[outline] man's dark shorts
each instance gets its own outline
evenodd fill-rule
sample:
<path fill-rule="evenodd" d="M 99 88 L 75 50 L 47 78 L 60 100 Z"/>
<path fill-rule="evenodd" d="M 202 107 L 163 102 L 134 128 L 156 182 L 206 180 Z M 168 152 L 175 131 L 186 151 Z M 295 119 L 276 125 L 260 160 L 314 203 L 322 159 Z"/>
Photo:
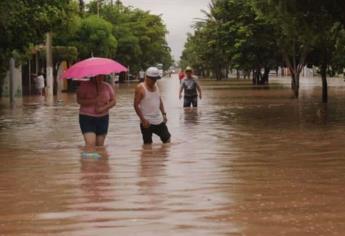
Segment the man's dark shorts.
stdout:
<path fill-rule="evenodd" d="M 185 96 L 184 99 L 184 107 L 191 107 L 191 104 L 193 107 L 197 107 L 198 105 L 198 97 L 196 96 Z"/>
<path fill-rule="evenodd" d="M 108 131 L 109 121 L 109 115 L 108 115 L 101 117 L 94 117 L 80 114 L 79 117 L 79 121 L 81 130 L 83 134 L 88 133 L 94 133 L 97 135 L 106 135 Z"/>
<path fill-rule="evenodd" d="M 141 132 L 142 132 L 143 140 L 144 144 L 151 144 L 152 142 L 152 134 L 154 134 L 158 135 L 163 143 L 166 143 L 170 141 L 170 138 L 171 136 L 165 123 L 164 122 L 159 125 L 150 125 L 150 127 L 148 128 L 144 128 L 142 124 L 140 124 Z"/>

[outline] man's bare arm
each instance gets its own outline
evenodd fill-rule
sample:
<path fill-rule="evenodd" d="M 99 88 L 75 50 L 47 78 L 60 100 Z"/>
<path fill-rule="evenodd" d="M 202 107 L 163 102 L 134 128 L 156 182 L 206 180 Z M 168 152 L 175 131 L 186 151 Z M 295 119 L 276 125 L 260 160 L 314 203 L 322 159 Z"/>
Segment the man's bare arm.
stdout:
<path fill-rule="evenodd" d="M 184 89 L 183 82 L 182 82 L 180 86 L 179 95 L 179 99 L 183 98 L 182 97 L 182 93 Z"/>
<path fill-rule="evenodd" d="M 141 110 L 139 106 L 140 103 L 144 96 L 143 90 L 141 86 L 137 86 L 136 90 L 135 91 L 134 104 L 134 108 L 136 112 L 136 113 L 140 119 L 142 123 L 145 119 Z"/>
<path fill-rule="evenodd" d="M 202 99 L 202 92 L 201 87 L 197 81 L 197 89 L 199 96 L 200 99 Z"/>

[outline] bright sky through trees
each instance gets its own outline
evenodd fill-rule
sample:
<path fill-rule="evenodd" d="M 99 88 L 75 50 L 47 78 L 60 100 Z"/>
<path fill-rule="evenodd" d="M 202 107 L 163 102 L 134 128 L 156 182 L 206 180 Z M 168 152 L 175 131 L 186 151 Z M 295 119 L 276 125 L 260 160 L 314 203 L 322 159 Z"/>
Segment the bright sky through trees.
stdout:
<path fill-rule="evenodd" d="M 203 18 L 205 17 L 201 10 L 202 9 L 207 10 L 208 8 L 209 0 L 143 0 L 122 0 L 123 5 L 129 5 L 145 10 L 149 10 L 155 14 L 161 14 L 169 32 L 167 39 L 168 43 L 172 50 L 172 54 L 174 58 L 178 60 L 180 58 L 187 36 L 187 32 L 192 32 L 191 26 L 196 18 Z"/>

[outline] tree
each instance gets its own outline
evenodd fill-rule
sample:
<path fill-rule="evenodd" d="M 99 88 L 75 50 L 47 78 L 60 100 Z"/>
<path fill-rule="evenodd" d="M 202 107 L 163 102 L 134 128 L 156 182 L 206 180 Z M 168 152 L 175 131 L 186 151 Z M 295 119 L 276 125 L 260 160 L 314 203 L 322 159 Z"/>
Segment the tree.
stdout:
<path fill-rule="evenodd" d="M 316 5 L 322 5 L 324 9 L 326 9 L 334 19 L 335 21 L 340 22 L 344 27 L 345 25 L 345 13 L 344 15 L 345 9 L 345 1 L 341 0 L 335 0 L 327 1 L 317 0 L 315 1 Z"/>
<path fill-rule="evenodd" d="M 255 71 L 256 75 L 254 79 L 255 84 L 263 84 L 268 83 L 268 73 L 272 67 L 276 67 L 279 61 L 279 57 L 277 44 L 275 40 L 275 30 L 271 24 L 257 18 L 257 15 L 252 6 L 246 0 L 220 0 L 216 1 L 212 1 L 209 7 L 209 13 L 205 12 L 207 19 L 199 22 L 195 25 L 195 33 L 188 38 L 181 60 L 185 64 L 197 65 L 199 68 L 204 63 L 213 73 L 218 80 L 225 76 L 228 77 L 228 71 L 230 67 L 238 70 L 251 71 Z M 264 67 L 264 74 L 260 73 Z"/>
<path fill-rule="evenodd" d="M 137 72 L 141 69 L 154 65 L 158 63 L 162 63 L 165 69 L 169 68 L 172 63 L 171 53 L 165 38 L 167 33 L 166 26 L 163 24 L 161 16 L 154 15 L 148 12 L 133 8 L 124 6 L 121 2 L 118 2 L 114 5 L 105 3 L 98 5 L 99 9 L 98 9 L 95 0 L 89 3 L 89 14 L 95 14 L 99 10 L 100 16 L 102 17 L 113 25 L 112 33 L 118 40 L 118 46 L 115 58 L 122 63 L 131 67 L 131 71 Z"/>
<path fill-rule="evenodd" d="M 229 0 L 227 1 L 220 1 L 222 4 L 218 13 L 223 17 L 222 21 L 226 23 L 222 24 L 225 27 L 223 31 L 227 32 L 227 38 L 231 40 L 226 43 L 233 68 L 240 69 L 248 72 L 253 71 L 253 84 L 267 84 L 270 70 L 277 67 L 280 63 L 279 50 L 276 39 L 276 32 L 272 24 L 264 21 L 258 17 L 252 6 L 247 0 Z"/>
<path fill-rule="evenodd" d="M 299 86 L 300 74 L 306 63 L 307 56 L 311 51 L 314 43 L 313 30 L 310 26 L 311 24 L 306 6 L 311 6 L 308 4 L 315 4 L 313 3 L 307 3 L 303 1 L 292 0 L 252 0 L 253 5 L 261 19 L 266 21 L 274 25 L 278 35 L 277 40 L 278 44 L 285 62 L 290 71 L 292 79 L 292 87 L 296 99 L 299 95 Z"/>
<path fill-rule="evenodd" d="M 113 36 L 112 31 L 113 26 L 107 21 L 95 15 L 92 15 L 82 19 L 80 28 L 78 32 L 75 45 L 78 49 L 79 53 L 79 57 L 83 59 L 91 56 L 106 57 L 114 57 L 116 53 L 117 45 L 117 39 Z"/>
<path fill-rule="evenodd" d="M 206 69 L 205 67 L 206 63 L 203 61 L 201 55 L 203 54 L 198 50 L 201 48 L 201 44 L 205 45 L 205 41 L 202 41 L 202 38 L 195 35 L 189 34 L 188 35 L 187 40 L 184 46 L 184 50 L 183 50 L 179 66 L 182 68 L 187 68 L 185 67 L 190 66 L 196 70 L 196 73 L 205 74 Z M 196 35 L 199 32 L 195 32 Z"/>
<path fill-rule="evenodd" d="M 337 21 L 333 9 L 330 9 L 329 2 L 317 1 L 313 5 L 308 7 L 308 17 L 311 23 L 310 27 L 313 28 L 314 34 L 313 33 L 314 41 L 313 50 L 308 59 L 308 63 L 319 67 L 319 69 L 322 81 L 322 103 L 328 103 L 328 85 L 327 76 L 328 74 L 333 75 L 337 72 L 342 72 L 345 60 L 344 42 L 345 36 L 344 25 Z"/>
<path fill-rule="evenodd" d="M 298 97 L 299 83 L 299 75 L 306 63 L 319 66 L 322 79 L 323 89 L 323 102 L 327 102 L 328 98 L 327 87 L 327 72 L 333 63 L 340 64 L 333 59 L 339 59 L 336 53 L 342 52 L 340 45 L 337 43 L 342 36 L 343 28 L 340 22 L 344 23 L 343 12 L 341 15 L 338 9 L 344 9 L 345 3 L 337 0 L 329 1 L 315 0 L 301 0 L 297 1 L 285 0 L 252 0 L 255 7 L 261 15 L 262 18 L 276 25 L 276 28 L 282 37 L 279 37 L 278 44 L 281 50 L 287 66 L 288 66 L 292 75 L 292 86 L 296 97 Z"/>
<path fill-rule="evenodd" d="M 39 44 L 44 42 L 46 32 L 54 30 L 64 25 L 68 18 L 69 5 L 70 1 L 68 0 L 52 0 L 48 1 L 38 0 L 13 0 L 9 1 L 0 1 L 0 87 L 2 87 L 4 74 L 8 67 L 8 61 L 15 50 L 17 54 L 22 54 L 33 44 Z"/>
<path fill-rule="evenodd" d="M 211 71 L 218 81 L 225 77 L 227 78 L 227 71 L 230 61 L 225 45 L 227 41 L 225 39 L 226 35 L 224 33 L 222 21 L 216 18 L 215 13 L 219 10 L 217 3 L 219 1 L 212 1 L 209 5 L 209 12 L 204 11 L 204 13 L 207 18 L 206 20 L 201 20 L 194 25 L 195 33 L 189 35 L 183 52 L 181 58 L 181 65 L 184 67 L 188 65 L 198 69 L 200 74 L 207 74 Z"/>

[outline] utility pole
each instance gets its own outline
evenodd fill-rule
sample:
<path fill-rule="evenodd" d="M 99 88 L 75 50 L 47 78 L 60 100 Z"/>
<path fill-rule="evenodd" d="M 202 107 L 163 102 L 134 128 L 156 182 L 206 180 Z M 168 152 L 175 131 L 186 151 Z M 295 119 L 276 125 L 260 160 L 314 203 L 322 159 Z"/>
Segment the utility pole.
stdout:
<path fill-rule="evenodd" d="M 15 85 L 15 75 L 14 77 L 15 69 L 15 62 L 14 58 L 11 58 L 9 62 L 9 86 L 10 104 L 13 106 L 15 103 Z"/>
<path fill-rule="evenodd" d="M 32 79 L 32 70 L 31 57 L 28 62 L 29 66 L 28 70 L 29 68 L 29 96 L 31 96 L 31 92 L 32 88 L 31 89 Z"/>
<path fill-rule="evenodd" d="M 47 84 L 46 91 L 46 95 L 48 98 L 52 98 L 53 96 L 53 61 L 52 56 L 53 58 L 52 51 L 52 32 L 48 32 L 46 35 L 46 76 Z"/>
<path fill-rule="evenodd" d="M 35 59 L 35 71 L 36 77 L 39 73 L 39 68 L 40 70 L 39 65 L 39 49 L 36 50 Z"/>

